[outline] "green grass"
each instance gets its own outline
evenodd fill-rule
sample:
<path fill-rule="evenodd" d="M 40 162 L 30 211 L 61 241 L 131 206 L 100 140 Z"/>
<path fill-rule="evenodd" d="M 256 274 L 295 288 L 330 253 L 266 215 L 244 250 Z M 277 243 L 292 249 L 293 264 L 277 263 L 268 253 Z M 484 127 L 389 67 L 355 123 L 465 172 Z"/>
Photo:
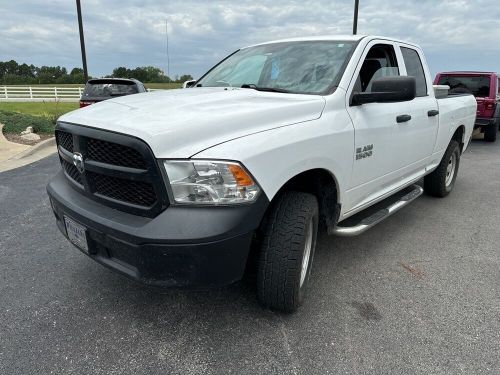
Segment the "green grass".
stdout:
<path fill-rule="evenodd" d="M 3 133 L 12 133 L 19 134 L 29 126 L 33 126 L 34 132 L 42 134 L 50 134 L 54 132 L 54 124 L 58 117 L 65 113 L 78 108 L 79 106 L 78 102 L 0 102 L 0 122 L 4 124 Z"/>
<path fill-rule="evenodd" d="M 57 103 L 54 101 L 50 102 L 0 102 L 0 111 L 6 111 L 17 112 L 37 116 L 50 117 L 50 118 L 61 115 L 65 113 L 73 110 L 79 108 L 79 102 L 61 102 Z"/>
<path fill-rule="evenodd" d="M 146 83 L 144 84 L 146 88 L 157 89 L 173 89 L 180 88 L 182 87 L 182 83 Z M 25 87 L 29 86 L 34 87 L 59 87 L 63 88 L 82 87 L 82 88 L 86 85 L 82 84 L 40 84 L 32 85 L 26 84 L 28 85 L 7 85 L 10 86 L 16 86 Z"/>
<path fill-rule="evenodd" d="M 12 112 L 0 110 L 0 123 L 4 124 L 2 131 L 5 133 L 12 133 L 19 134 L 23 131 L 29 126 L 32 126 L 35 133 L 46 134 L 50 134 L 54 132 L 54 123 L 51 118 L 43 116 L 35 116 L 21 113 L 17 112 Z"/>
<path fill-rule="evenodd" d="M 79 102 L 64 102 L 49 101 L 45 102 L 0 102 L 0 122 L 4 124 L 3 133 L 19 133 L 24 130 L 29 126 L 33 126 L 36 133 L 53 133 L 55 121 L 63 114 L 79 108 Z M 161 89 L 170 89 L 179 88 L 183 85 L 175 83 L 150 83 L 145 85 L 148 88 Z M 57 84 L 57 86 L 74 87 L 79 85 L 63 85 Z M 42 86 L 54 86 L 52 85 L 39 85 Z"/>
<path fill-rule="evenodd" d="M 182 83 L 144 83 L 145 87 L 149 89 L 175 89 L 180 88 L 182 87 Z"/>

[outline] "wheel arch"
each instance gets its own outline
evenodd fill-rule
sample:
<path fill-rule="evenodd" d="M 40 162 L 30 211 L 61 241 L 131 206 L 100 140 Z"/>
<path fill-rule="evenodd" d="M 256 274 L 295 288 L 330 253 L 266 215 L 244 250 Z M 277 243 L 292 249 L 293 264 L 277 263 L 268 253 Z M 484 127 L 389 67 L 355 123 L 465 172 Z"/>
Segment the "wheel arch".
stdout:
<path fill-rule="evenodd" d="M 323 231 L 335 226 L 339 216 L 341 207 L 339 194 L 340 190 L 339 184 L 337 179 L 333 173 L 326 169 L 320 168 L 312 168 L 296 174 L 285 182 L 273 197 L 271 203 L 277 199 L 282 194 L 287 191 L 298 191 L 312 194 L 317 198 L 319 209 L 319 229 Z"/>
<path fill-rule="evenodd" d="M 465 126 L 463 125 L 459 125 L 455 130 L 450 141 L 453 140 L 457 141 L 459 143 L 461 152 L 463 152 L 465 143 Z"/>

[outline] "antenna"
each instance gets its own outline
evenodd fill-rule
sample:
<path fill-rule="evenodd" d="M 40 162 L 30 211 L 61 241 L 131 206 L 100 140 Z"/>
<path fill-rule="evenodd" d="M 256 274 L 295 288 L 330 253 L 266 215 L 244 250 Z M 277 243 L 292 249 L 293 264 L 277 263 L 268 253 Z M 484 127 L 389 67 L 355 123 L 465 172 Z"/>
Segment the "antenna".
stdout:
<path fill-rule="evenodd" d="M 168 20 L 166 17 L 165 21 L 166 33 L 166 45 L 167 63 L 167 75 L 170 79 L 169 64 L 170 66 L 169 57 L 169 45 L 168 28 Z"/>

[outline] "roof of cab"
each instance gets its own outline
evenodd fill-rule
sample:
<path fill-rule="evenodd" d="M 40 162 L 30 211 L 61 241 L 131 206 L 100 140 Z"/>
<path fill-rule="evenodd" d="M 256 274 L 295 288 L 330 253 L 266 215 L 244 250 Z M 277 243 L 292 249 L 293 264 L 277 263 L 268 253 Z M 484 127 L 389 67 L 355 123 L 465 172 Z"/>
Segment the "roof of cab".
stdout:
<path fill-rule="evenodd" d="M 298 37 L 270 41 L 247 46 L 242 48 L 247 48 L 262 45 L 277 43 L 289 42 L 312 41 L 352 41 L 356 42 L 366 38 L 370 40 L 374 39 L 378 39 L 397 42 L 415 46 L 415 47 L 419 47 L 416 44 L 409 42 L 387 37 L 380 36 L 366 35 L 324 35 L 320 36 Z"/>

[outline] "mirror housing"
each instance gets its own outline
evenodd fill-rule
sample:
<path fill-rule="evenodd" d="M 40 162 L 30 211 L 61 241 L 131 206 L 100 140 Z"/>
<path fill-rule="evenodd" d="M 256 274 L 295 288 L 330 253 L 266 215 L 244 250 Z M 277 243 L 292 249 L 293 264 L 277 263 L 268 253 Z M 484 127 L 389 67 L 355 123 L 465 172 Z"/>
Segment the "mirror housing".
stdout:
<path fill-rule="evenodd" d="M 351 100 L 351 105 L 355 106 L 368 103 L 381 102 L 380 103 L 410 101 L 416 97 L 416 81 L 414 77 L 408 76 L 391 76 L 389 77 L 382 77 L 375 79 L 372 83 L 372 92 L 368 93 L 361 93 L 357 92 L 353 93 Z"/>
<path fill-rule="evenodd" d="M 196 80 L 189 80 L 184 82 L 182 88 L 185 89 L 183 88 L 188 88 L 193 87 L 193 86 L 196 82 Z"/>

